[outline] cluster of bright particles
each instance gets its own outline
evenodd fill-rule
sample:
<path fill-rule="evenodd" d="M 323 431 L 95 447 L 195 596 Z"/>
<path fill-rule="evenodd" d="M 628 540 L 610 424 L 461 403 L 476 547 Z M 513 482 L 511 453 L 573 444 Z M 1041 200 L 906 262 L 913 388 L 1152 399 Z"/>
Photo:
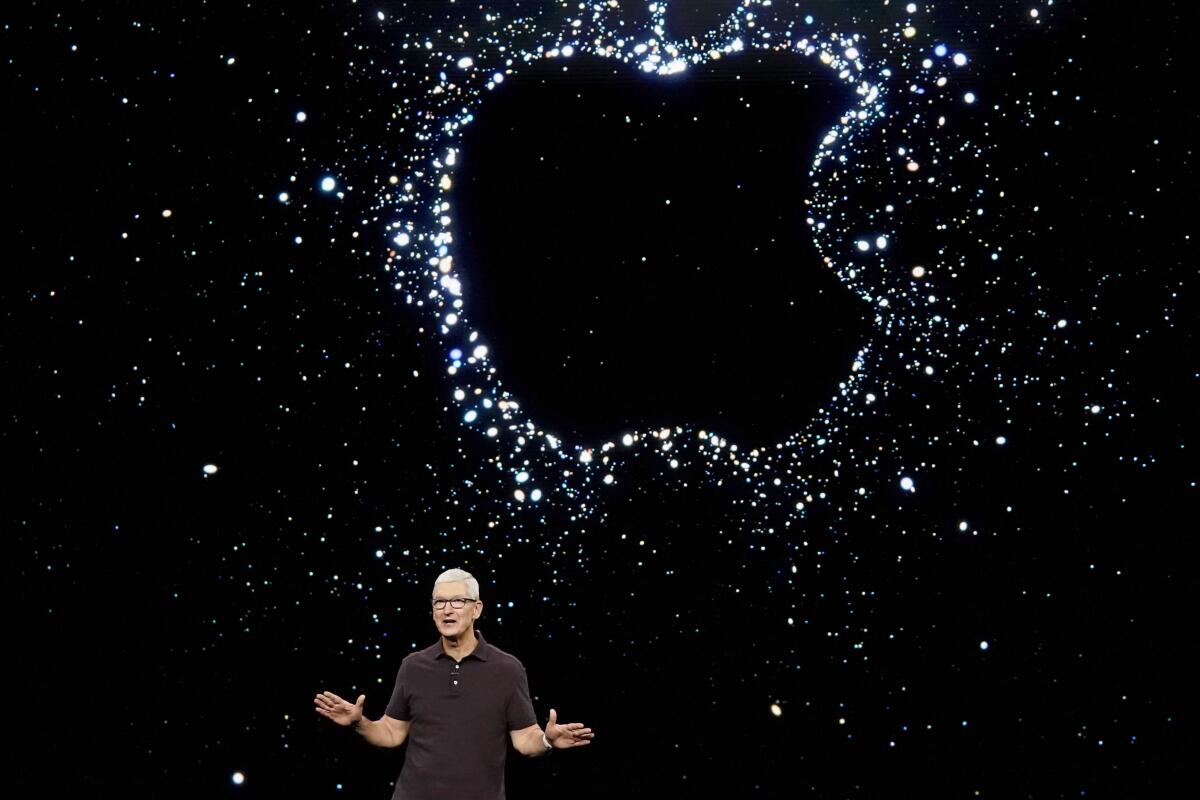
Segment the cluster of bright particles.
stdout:
<path fill-rule="evenodd" d="M 916 492 L 921 464 L 884 467 L 856 434 L 878 423 L 895 394 L 909 395 L 965 365 L 961 354 L 996 345 L 995 328 L 977 307 L 957 314 L 959 286 L 1022 255 L 1008 252 L 1000 210 L 1007 201 L 999 177 L 988 166 L 996 145 L 981 135 L 989 109 L 966 47 L 936 39 L 918 3 L 898 8 L 886 24 L 870 32 L 848 33 L 773 0 L 748 0 L 702 37 L 670 38 L 665 3 L 651 3 L 648 16 L 628 14 L 618 0 L 564 6 L 535 18 L 506 18 L 490 13 L 469 27 L 402 40 L 392 88 L 399 95 L 388 133 L 398 144 L 380 175 L 371 213 L 387 238 L 385 271 L 399 298 L 428 319 L 426 328 L 445 357 L 445 379 L 454 414 L 467 429 L 495 441 L 502 455 L 508 501 L 514 510 L 559 502 L 588 514 L 633 458 L 659 458 L 663 472 L 701 473 L 713 483 L 748 487 L 751 503 L 781 509 L 788 518 L 800 517 L 838 491 L 853 505 L 880 491 Z M 570 441 L 533 419 L 494 365 L 487 332 L 471 324 L 471 299 L 463 289 L 472 268 L 455 248 L 461 237 L 455 203 L 456 169 L 463 161 L 462 134 L 487 98 L 523 69 L 553 58 L 568 68 L 573 59 L 603 59 L 669 82 L 721 59 L 752 59 L 756 53 L 790 54 L 846 89 L 852 103 L 823 126 L 826 132 L 811 158 L 808 183 L 790 188 L 806 198 L 808 228 L 823 264 L 863 306 L 871 331 L 822 408 L 791 423 L 789 436 L 768 446 L 751 447 L 682 420 L 673 428 L 615 430 L 607 441 Z M 1040 323 L 1048 332 L 1068 324 L 1050 314 Z M 1003 445 L 1005 432 L 988 431 L 987 442 Z M 320 189 L 338 191 L 340 182 L 331 174 Z"/>

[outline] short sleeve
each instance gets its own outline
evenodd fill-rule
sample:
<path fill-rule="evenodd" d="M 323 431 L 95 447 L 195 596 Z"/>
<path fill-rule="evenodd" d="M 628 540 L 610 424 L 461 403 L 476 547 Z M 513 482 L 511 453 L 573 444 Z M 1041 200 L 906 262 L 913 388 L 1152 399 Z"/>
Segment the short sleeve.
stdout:
<path fill-rule="evenodd" d="M 398 720 L 407 721 L 411 720 L 411 711 L 409 701 L 409 695 L 406 685 L 406 670 L 408 663 L 408 659 L 404 659 L 398 671 L 392 695 L 385 711 L 386 715 Z"/>
<path fill-rule="evenodd" d="M 512 731 L 527 728 L 537 723 L 537 717 L 531 701 L 527 675 L 525 669 L 521 666 L 517 677 L 516 684 L 508 700 L 506 712 L 508 729 Z"/>

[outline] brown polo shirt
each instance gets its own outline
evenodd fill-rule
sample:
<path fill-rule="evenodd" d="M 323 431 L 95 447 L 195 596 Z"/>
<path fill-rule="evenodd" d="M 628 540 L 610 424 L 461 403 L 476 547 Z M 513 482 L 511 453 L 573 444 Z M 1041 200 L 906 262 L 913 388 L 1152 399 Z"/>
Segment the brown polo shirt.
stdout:
<path fill-rule="evenodd" d="M 485 642 L 477 630 L 477 648 L 458 664 L 444 652 L 440 639 L 434 645 L 405 657 L 398 671 L 392 696 L 384 714 L 410 723 L 405 760 L 392 800 L 502 800 L 505 796 L 504 772 L 510 731 L 526 728 L 537 723 L 524 667 L 517 658 Z"/>

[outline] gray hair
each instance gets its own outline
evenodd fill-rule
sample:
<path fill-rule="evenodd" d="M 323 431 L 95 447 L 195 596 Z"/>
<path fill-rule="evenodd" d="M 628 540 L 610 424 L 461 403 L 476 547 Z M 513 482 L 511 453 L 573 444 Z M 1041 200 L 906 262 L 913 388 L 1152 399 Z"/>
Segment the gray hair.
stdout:
<path fill-rule="evenodd" d="M 468 596 L 473 600 L 478 600 L 480 596 L 479 589 L 479 583 L 471 574 L 462 569 L 454 568 L 446 571 L 437 577 L 434 583 L 435 585 L 444 583 L 455 582 L 461 582 L 465 583 Z"/>

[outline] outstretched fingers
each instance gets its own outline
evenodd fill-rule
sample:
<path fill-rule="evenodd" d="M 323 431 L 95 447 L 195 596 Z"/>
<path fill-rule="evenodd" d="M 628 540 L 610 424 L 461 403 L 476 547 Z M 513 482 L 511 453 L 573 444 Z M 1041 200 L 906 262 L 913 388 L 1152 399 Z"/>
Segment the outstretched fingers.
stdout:
<path fill-rule="evenodd" d="M 330 710 L 340 704 L 345 702 L 341 697 L 331 692 L 326 691 L 316 695 L 314 703 L 319 707 Z"/>
<path fill-rule="evenodd" d="M 583 725 L 582 723 L 570 723 L 561 727 L 570 735 L 572 745 L 579 746 L 590 744 L 594 737 L 594 733 L 592 729 Z"/>
<path fill-rule="evenodd" d="M 316 712 L 324 716 L 332 718 L 334 714 L 342 714 L 351 709 L 352 705 L 339 696 L 331 692 L 321 692 L 315 696 L 314 703 Z M 360 698 L 360 703 L 364 698 Z"/>

